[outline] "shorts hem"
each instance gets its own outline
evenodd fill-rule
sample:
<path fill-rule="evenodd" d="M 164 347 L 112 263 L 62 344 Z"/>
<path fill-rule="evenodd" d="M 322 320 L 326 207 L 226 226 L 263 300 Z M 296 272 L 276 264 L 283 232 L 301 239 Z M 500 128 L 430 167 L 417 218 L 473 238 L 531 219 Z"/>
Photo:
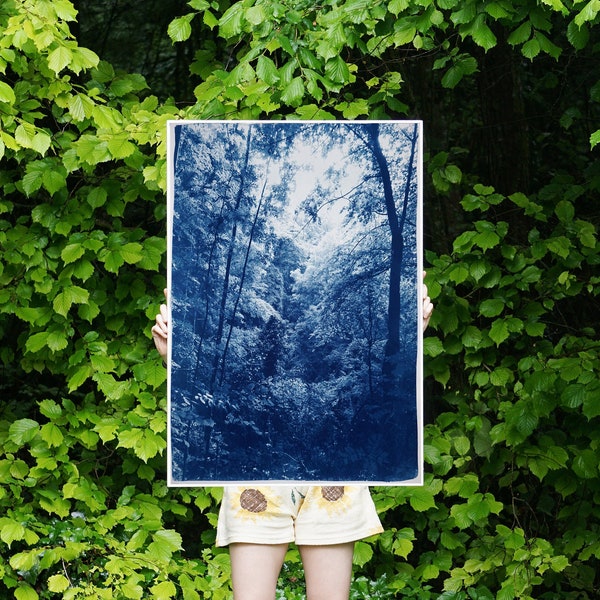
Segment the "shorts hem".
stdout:
<path fill-rule="evenodd" d="M 231 537 L 224 540 L 217 539 L 215 543 L 215 547 L 226 547 L 232 544 L 239 543 L 249 544 L 266 545 L 270 545 L 289 544 L 294 542 L 294 538 L 276 539 L 267 539 L 269 540 L 254 538 L 250 538 L 241 536 L 239 537 Z"/>
<path fill-rule="evenodd" d="M 364 532 L 358 532 L 350 535 L 337 537 L 333 540 L 330 536 L 326 541 L 322 538 L 306 538 L 302 537 L 294 539 L 294 543 L 299 546 L 309 545 L 313 546 L 322 546 L 342 544 L 359 541 L 366 538 L 383 533 L 383 528 L 377 530 L 370 529 Z"/>

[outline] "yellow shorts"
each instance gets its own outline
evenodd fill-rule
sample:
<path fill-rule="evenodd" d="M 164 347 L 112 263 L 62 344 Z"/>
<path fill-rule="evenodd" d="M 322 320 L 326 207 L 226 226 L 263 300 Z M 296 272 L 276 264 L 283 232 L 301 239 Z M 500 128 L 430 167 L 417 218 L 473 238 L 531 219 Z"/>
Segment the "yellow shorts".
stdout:
<path fill-rule="evenodd" d="M 293 486 L 289 485 L 252 487 L 248 486 L 225 486 L 218 520 L 216 546 L 225 546 L 232 543 L 278 544 L 294 542 L 298 545 L 324 545 L 350 542 L 383 532 L 368 486 Z"/>

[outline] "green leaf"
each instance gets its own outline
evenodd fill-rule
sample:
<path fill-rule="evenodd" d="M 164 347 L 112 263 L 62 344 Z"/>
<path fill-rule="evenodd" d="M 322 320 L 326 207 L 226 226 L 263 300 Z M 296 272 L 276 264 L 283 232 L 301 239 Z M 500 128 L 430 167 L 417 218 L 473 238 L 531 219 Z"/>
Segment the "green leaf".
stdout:
<path fill-rule="evenodd" d="M 52 167 L 45 170 L 42 179 L 44 188 L 52 195 L 66 187 L 67 170 L 61 165 L 52 165 Z"/>
<path fill-rule="evenodd" d="M 20 523 L 12 519 L 3 519 L 0 531 L 0 539 L 10 547 L 13 541 L 22 540 L 25 536 L 25 527 Z"/>
<path fill-rule="evenodd" d="M 73 303 L 80 304 L 88 302 L 89 298 L 89 291 L 78 286 L 72 285 L 63 289 L 63 291 L 56 296 L 53 302 L 54 311 L 59 314 L 66 317 Z"/>
<path fill-rule="evenodd" d="M 33 353 L 39 352 L 43 348 L 46 346 L 48 338 L 48 332 L 40 332 L 30 336 L 27 341 L 25 346 L 27 351 Z"/>
<path fill-rule="evenodd" d="M 418 512 L 423 512 L 435 507 L 435 502 L 433 493 L 428 489 L 424 487 L 414 487 L 409 490 L 408 494 L 411 507 Z"/>
<path fill-rule="evenodd" d="M 150 590 L 152 597 L 157 600 L 167 600 L 171 598 L 175 597 L 177 592 L 174 584 L 170 581 L 164 581 L 160 583 L 151 587 Z"/>
<path fill-rule="evenodd" d="M 225 12 L 219 21 L 219 35 L 225 39 L 229 39 L 238 35 L 242 32 L 242 17 L 244 6 L 242 2 L 235 2 Z"/>
<path fill-rule="evenodd" d="M 70 584 L 69 580 L 65 576 L 61 574 L 56 574 L 58 575 L 53 575 L 48 578 L 48 587 L 49 591 L 56 593 L 60 593 L 66 591 Z"/>
<path fill-rule="evenodd" d="M 289 105 L 294 106 L 298 105 L 301 101 L 303 97 L 304 93 L 304 84 L 302 78 L 298 76 L 298 77 L 293 78 L 291 82 L 285 87 L 281 96 L 281 101 Z"/>
<path fill-rule="evenodd" d="M 68 387 L 70 392 L 76 390 L 92 376 L 94 372 L 91 365 L 87 364 L 78 368 L 71 376 L 68 381 Z"/>
<path fill-rule="evenodd" d="M 398 16 L 402 12 L 408 8 L 410 4 L 409 0 L 391 0 L 388 4 L 388 10 L 392 15 Z"/>
<path fill-rule="evenodd" d="M 192 20 L 195 15 L 193 12 L 189 14 L 176 18 L 170 22 L 167 29 L 167 33 L 173 42 L 182 42 L 188 40 L 192 32 L 191 23 Z"/>
<path fill-rule="evenodd" d="M 353 557 L 353 563 L 361 567 L 371 560 L 373 556 L 373 550 L 371 545 L 363 541 L 359 541 L 355 543 Z"/>
<path fill-rule="evenodd" d="M 48 67 L 57 75 L 66 67 L 69 65 L 72 59 L 72 53 L 70 49 L 65 46 L 60 45 L 52 51 L 48 56 Z"/>
<path fill-rule="evenodd" d="M 182 540 L 180 534 L 171 530 L 159 530 L 152 535 L 153 541 L 149 544 L 147 552 L 149 556 L 162 562 L 163 561 L 169 561 L 173 553 L 181 549 Z"/>
<path fill-rule="evenodd" d="M 539 54 L 541 49 L 540 44 L 537 38 L 533 38 L 526 42 L 522 47 L 521 51 L 524 57 L 528 58 L 528 59 L 532 60 Z"/>
<path fill-rule="evenodd" d="M 270 85 L 275 85 L 280 79 L 277 67 L 273 61 L 268 56 L 262 55 L 257 59 L 256 71 L 256 75 L 265 82 Z"/>
<path fill-rule="evenodd" d="M 496 320 L 492 325 L 490 329 L 489 335 L 496 345 L 498 346 L 504 342 L 509 336 L 508 326 L 505 320 Z"/>
<path fill-rule="evenodd" d="M 339 56 L 337 56 L 328 60 L 325 65 L 325 73 L 328 78 L 335 82 L 344 84 L 348 82 L 350 77 L 350 73 L 347 63 Z"/>
<path fill-rule="evenodd" d="M 508 38 L 508 43 L 514 46 L 519 45 L 524 43 L 531 37 L 531 33 L 532 29 L 531 22 L 528 20 L 523 22 L 520 26 L 511 33 Z"/>
<path fill-rule="evenodd" d="M 20 446 L 33 440 L 39 430 L 39 423 L 31 419 L 25 418 L 14 421 L 9 428 L 9 439 Z"/>
<path fill-rule="evenodd" d="M 143 249 L 142 245 L 136 242 L 131 242 L 126 244 L 121 248 L 120 253 L 124 261 L 130 264 L 134 264 L 138 262 L 142 259 L 143 255 Z"/>
<path fill-rule="evenodd" d="M 423 351 L 424 355 L 431 357 L 435 357 L 441 355 L 444 351 L 444 347 L 442 341 L 438 337 L 430 336 L 426 336 L 423 341 Z"/>
<path fill-rule="evenodd" d="M 15 94 L 13 90 L 6 82 L 0 81 L 0 102 L 12 105 L 15 103 L 16 99 Z"/>
<path fill-rule="evenodd" d="M 67 264 L 74 262 L 83 256 L 85 252 L 85 248 L 79 243 L 73 243 L 66 246 L 61 253 L 61 259 Z"/>
<path fill-rule="evenodd" d="M 576 16 L 574 20 L 575 24 L 580 27 L 585 23 L 589 21 L 593 21 L 596 17 L 600 9 L 600 0 L 589 0 L 584 7 Z"/>
<path fill-rule="evenodd" d="M 572 468 L 577 476 L 583 479 L 592 479 L 598 477 L 598 456 L 591 450 L 587 449 L 583 449 L 574 457 Z"/>
<path fill-rule="evenodd" d="M 39 595 L 33 588 L 27 584 L 21 582 L 14 592 L 15 600 L 39 600 Z"/>
<path fill-rule="evenodd" d="M 68 343 L 66 332 L 62 329 L 54 329 L 48 332 L 47 342 L 46 343 L 50 350 L 57 352 L 67 347 Z"/>
<path fill-rule="evenodd" d="M 479 311 L 482 316 L 489 317 L 494 317 L 499 315 L 504 309 L 505 305 L 503 300 L 494 298 L 483 301 L 480 305 L 480 309 Z"/>
<path fill-rule="evenodd" d="M 69 113 L 75 121 L 80 122 L 89 117 L 93 114 L 94 104 L 90 97 L 84 94 L 76 94 L 71 96 L 68 103 Z"/>
<path fill-rule="evenodd" d="M 126 133 L 123 134 L 111 135 L 107 143 L 107 147 L 114 159 L 122 159 L 127 157 L 134 153 L 136 147 L 132 142 L 127 139 L 128 137 Z"/>
<path fill-rule="evenodd" d="M 486 22 L 486 16 L 484 13 L 480 13 L 474 21 L 468 26 L 460 29 L 462 36 L 470 35 L 475 43 L 483 48 L 487 51 L 496 46 L 497 42 L 497 38 L 489 27 Z"/>

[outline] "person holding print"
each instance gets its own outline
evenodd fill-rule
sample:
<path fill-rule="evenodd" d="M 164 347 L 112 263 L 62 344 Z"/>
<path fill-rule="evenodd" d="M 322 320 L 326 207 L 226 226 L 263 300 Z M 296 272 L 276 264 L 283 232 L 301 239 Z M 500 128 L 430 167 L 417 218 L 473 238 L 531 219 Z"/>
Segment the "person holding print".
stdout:
<path fill-rule="evenodd" d="M 381 524 L 367 486 L 308 486 L 280 485 L 253 487 L 249 485 L 225 486 L 218 519 L 216 546 L 229 546 L 234 600 L 275 600 L 276 586 L 289 543 L 294 542 L 298 547 L 304 568 L 307 600 L 348 600 L 350 591 L 354 542 L 383 531 Z M 166 304 L 162 304 L 152 329 L 154 343 L 164 362 L 167 356 L 169 329 L 168 310 Z M 423 282 L 422 326 L 423 331 L 427 328 L 434 307 Z"/>

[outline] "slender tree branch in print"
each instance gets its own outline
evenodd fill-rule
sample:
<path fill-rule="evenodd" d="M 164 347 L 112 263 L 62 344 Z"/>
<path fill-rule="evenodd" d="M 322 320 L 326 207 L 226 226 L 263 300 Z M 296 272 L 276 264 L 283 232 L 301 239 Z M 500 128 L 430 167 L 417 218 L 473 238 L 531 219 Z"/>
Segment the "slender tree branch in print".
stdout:
<path fill-rule="evenodd" d="M 238 287 L 238 291 L 229 321 L 229 328 L 224 349 L 222 354 L 220 372 L 219 384 L 222 385 L 226 368 L 226 360 L 228 351 L 235 322 L 237 311 L 244 287 L 248 265 L 249 258 L 252 245 L 256 232 L 258 222 L 262 207 L 265 202 L 265 191 L 268 180 L 268 167 L 267 165 L 262 188 L 260 193 L 256 210 L 250 231 L 245 253 L 240 279 Z"/>
<path fill-rule="evenodd" d="M 233 222 L 225 271 L 222 290 L 218 323 L 215 341 L 215 348 L 210 386 L 210 391 L 213 393 L 217 377 L 220 361 L 224 359 L 220 352 L 226 317 L 227 302 L 229 291 L 231 272 L 231 266 L 233 255 L 235 249 L 238 224 L 238 210 L 245 192 L 245 180 L 249 162 L 252 130 L 249 128 L 246 135 L 246 144 L 244 158 L 240 170 L 240 177 L 239 186 L 233 211 Z"/>

